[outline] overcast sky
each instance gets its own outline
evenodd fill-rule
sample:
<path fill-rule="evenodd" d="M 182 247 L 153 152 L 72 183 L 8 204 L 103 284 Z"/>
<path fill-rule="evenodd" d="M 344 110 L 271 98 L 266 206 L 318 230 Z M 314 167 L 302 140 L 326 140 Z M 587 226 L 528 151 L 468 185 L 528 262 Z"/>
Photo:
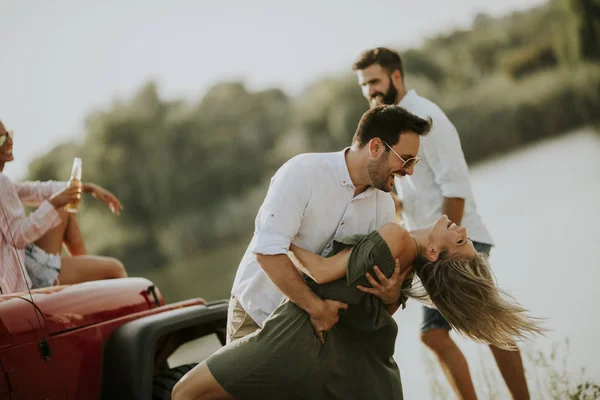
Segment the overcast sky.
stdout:
<path fill-rule="evenodd" d="M 467 27 L 478 12 L 501 15 L 517 9 L 525 9 L 544 2 L 540 0 L 504 0 L 500 2 L 488 0 L 430 0 L 408 1 L 305 0 L 296 2 L 261 0 L 188 1 L 184 0 L 158 1 L 107 0 L 99 1 L 69 0 L 0 0 L 0 118 L 9 129 L 15 129 L 15 160 L 4 171 L 13 178 L 23 178 L 30 160 L 63 141 L 83 136 L 83 120 L 90 110 L 108 105 L 115 98 L 128 98 L 145 82 L 151 79 L 158 81 L 162 96 L 198 99 L 206 89 L 222 79 L 242 78 L 252 90 L 274 85 L 296 94 L 304 85 L 324 75 L 348 70 L 353 59 L 364 49 L 380 45 L 411 46 L 419 44 L 425 37 L 457 27 Z"/>

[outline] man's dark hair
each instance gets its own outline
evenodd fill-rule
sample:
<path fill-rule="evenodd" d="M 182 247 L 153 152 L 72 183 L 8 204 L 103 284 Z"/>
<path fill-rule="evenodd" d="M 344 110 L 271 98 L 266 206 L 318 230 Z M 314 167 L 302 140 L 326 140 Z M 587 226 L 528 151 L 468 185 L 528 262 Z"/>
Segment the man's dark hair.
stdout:
<path fill-rule="evenodd" d="M 374 64 L 380 64 L 387 72 L 389 74 L 393 73 L 395 70 L 399 70 L 404 80 L 404 71 L 402 59 L 396 51 L 383 47 L 378 47 L 378 48 L 367 50 L 362 53 L 353 65 L 353 71 L 366 69 L 368 67 Z"/>
<path fill-rule="evenodd" d="M 379 105 L 366 112 L 361 118 L 353 138 L 353 144 L 356 143 L 360 147 L 364 147 L 372 139 L 378 137 L 387 143 L 392 146 L 398 143 L 401 133 L 408 132 L 413 132 L 419 135 L 425 135 L 430 131 L 432 123 L 431 119 L 427 120 L 421 118 L 396 105 Z"/>

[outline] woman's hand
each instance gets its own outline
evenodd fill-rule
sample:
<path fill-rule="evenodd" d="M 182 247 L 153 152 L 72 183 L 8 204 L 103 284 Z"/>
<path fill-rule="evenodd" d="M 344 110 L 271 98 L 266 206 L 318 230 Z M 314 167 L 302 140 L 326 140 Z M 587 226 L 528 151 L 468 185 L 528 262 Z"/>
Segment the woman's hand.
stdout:
<path fill-rule="evenodd" d="M 123 207 L 119 200 L 112 193 L 105 189 L 95 184 L 91 183 L 83 184 L 83 192 L 89 192 L 95 198 L 104 202 L 115 215 L 119 215 L 123 208 Z"/>
<path fill-rule="evenodd" d="M 81 193 L 82 189 L 79 187 L 65 187 L 65 188 L 53 194 L 48 200 L 54 207 L 56 210 L 63 207 L 70 203 L 77 203 L 81 198 Z"/>
<path fill-rule="evenodd" d="M 412 265 L 408 267 L 400 274 L 400 260 L 396 258 L 394 272 L 389 279 L 385 276 L 377 266 L 374 266 L 373 269 L 377 277 L 377 280 L 373 278 L 371 274 L 367 272 L 365 276 L 371 285 L 371 289 L 358 285 L 357 288 L 362 291 L 373 295 L 379 298 L 383 303 L 387 305 L 395 303 L 400 299 L 401 293 L 401 287 L 404 280 L 408 275 L 412 269 Z"/>

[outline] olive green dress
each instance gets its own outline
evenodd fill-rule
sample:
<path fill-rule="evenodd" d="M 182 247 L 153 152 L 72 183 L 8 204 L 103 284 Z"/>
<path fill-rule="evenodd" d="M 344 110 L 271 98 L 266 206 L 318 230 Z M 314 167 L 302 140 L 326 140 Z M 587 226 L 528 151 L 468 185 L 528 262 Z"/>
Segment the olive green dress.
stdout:
<path fill-rule="evenodd" d="M 383 400 L 402 399 L 402 388 L 399 370 L 393 358 L 397 325 L 377 298 L 356 289 L 357 284 L 369 286 L 364 275 L 376 264 L 387 277 L 393 275 L 394 261 L 389 248 L 377 231 L 365 235 L 354 235 L 335 242 L 331 256 L 348 247 L 353 248 L 347 264 L 347 278 L 320 285 L 307 278 L 307 282 L 321 298 L 338 300 L 349 304 L 348 311 L 341 310 L 339 322 L 325 335 L 325 344 L 321 344 L 313 329 L 308 314 L 290 301 L 284 301 L 265 322 L 262 329 L 222 348 L 207 359 L 207 364 L 214 377 L 225 390 L 237 399 L 379 399 Z"/>

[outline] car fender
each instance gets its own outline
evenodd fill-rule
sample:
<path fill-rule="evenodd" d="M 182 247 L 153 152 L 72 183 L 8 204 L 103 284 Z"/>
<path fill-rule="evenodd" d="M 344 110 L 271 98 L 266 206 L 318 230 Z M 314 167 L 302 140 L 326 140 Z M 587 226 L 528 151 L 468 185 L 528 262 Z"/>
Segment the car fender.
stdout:
<path fill-rule="evenodd" d="M 157 343 L 162 336 L 195 326 L 209 325 L 218 322 L 224 325 L 227 318 L 228 301 L 223 300 L 200 305 L 185 307 L 158 313 L 128 322 L 115 330 L 105 345 L 102 369 L 101 386 L 101 399 L 116 399 L 121 398 L 146 400 L 152 397 L 152 390 L 154 370 L 155 351 Z"/>

